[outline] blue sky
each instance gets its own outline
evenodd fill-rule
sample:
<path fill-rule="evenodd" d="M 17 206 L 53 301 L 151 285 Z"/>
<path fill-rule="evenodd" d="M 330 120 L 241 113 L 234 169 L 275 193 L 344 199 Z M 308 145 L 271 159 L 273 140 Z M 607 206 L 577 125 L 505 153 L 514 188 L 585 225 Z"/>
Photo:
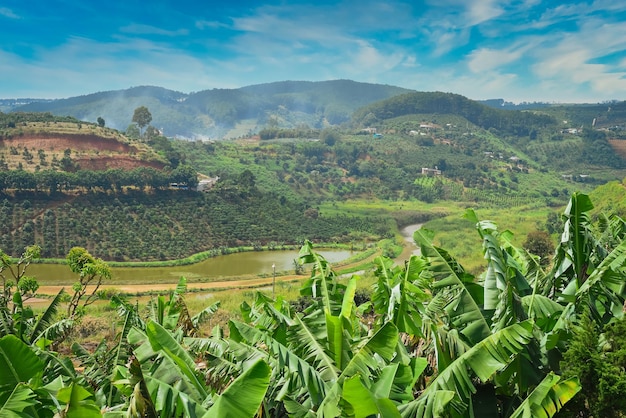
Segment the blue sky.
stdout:
<path fill-rule="evenodd" d="M 315 81 L 341 79 L 394 85 L 421 91 L 440 91 L 458 93 L 473 99 L 503 98 L 510 101 L 591 102 L 626 99 L 626 2 L 614 0 L 579 1 L 495 0 L 360 1 L 279 1 L 259 3 L 250 1 L 213 2 L 179 1 L 1 0 L 0 13 L 0 98 L 32 97 L 60 98 L 143 85 L 155 85 L 186 93 L 215 88 L 232 88 L 283 80 Z"/>

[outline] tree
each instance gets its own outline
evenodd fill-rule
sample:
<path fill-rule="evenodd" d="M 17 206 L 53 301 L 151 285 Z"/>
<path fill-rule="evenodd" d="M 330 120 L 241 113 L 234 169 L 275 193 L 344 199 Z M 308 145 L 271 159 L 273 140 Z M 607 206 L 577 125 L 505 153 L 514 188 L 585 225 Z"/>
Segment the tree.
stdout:
<path fill-rule="evenodd" d="M 337 130 L 331 129 L 323 129 L 320 135 L 322 140 L 326 145 L 331 146 L 335 145 L 335 144 L 340 137 L 339 133 Z"/>
<path fill-rule="evenodd" d="M 130 124 L 127 128 L 125 133 L 128 137 L 136 139 L 140 137 L 141 133 L 137 125 L 135 124 Z"/>
<path fill-rule="evenodd" d="M 523 247 L 531 253 L 540 257 L 540 264 L 544 267 L 548 265 L 550 258 L 553 254 L 555 249 L 550 235 L 544 231 L 533 231 L 528 234 L 526 239 L 523 244 Z"/>
<path fill-rule="evenodd" d="M 40 258 L 41 252 L 41 248 L 37 245 L 33 245 L 25 248 L 21 256 L 16 260 L 0 250 L 0 279 L 2 282 L 2 287 L 0 290 L 0 308 L 7 308 L 12 300 L 13 291 L 12 288 L 16 286 L 20 291 L 20 283 L 25 277 L 26 270 L 32 261 Z M 30 285 L 23 281 L 22 286 L 24 294 L 37 289 L 39 286 L 30 279 Z"/>
<path fill-rule="evenodd" d="M 104 127 L 105 125 L 105 121 L 102 117 L 98 117 L 97 120 L 97 122 L 100 127 Z"/>
<path fill-rule="evenodd" d="M 132 122 L 136 123 L 140 130 L 140 135 L 144 128 L 149 125 L 152 120 L 152 116 L 147 107 L 143 106 L 139 106 L 141 107 L 136 108 L 133 115 Z"/>
<path fill-rule="evenodd" d="M 149 139 L 155 138 L 156 137 L 160 135 L 160 134 L 159 130 L 152 126 L 148 126 L 145 131 L 144 133 L 146 138 Z"/>
<path fill-rule="evenodd" d="M 242 193 L 247 194 L 253 192 L 256 188 L 256 177 L 249 169 L 245 169 L 244 171 L 240 173 L 237 180 L 238 186 Z"/>
<path fill-rule="evenodd" d="M 583 314 L 578 324 L 574 326 L 573 337 L 570 346 L 564 354 L 561 364 L 564 376 L 578 376 L 584 389 L 579 396 L 566 406 L 563 416 L 568 417 L 595 417 L 618 418 L 626 415 L 626 398 L 623 394 L 626 390 L 626 353 L 623 348 L 626 341 L 626 320 L 622 318 L 613 322 L 601 329 L 593 320 L 588 311 Z"/>
<path fill-rule="evenodd" d="M 81 247 L 73 247 L 69 252 L 66 258 L 69 267 L 72 272 L 79 275 L 79 279 L 73 286 L 74 293 L 67 307 L 67 314 L 68 318 L 74 318 L 79 307 L 80 301 L 88 293 L 88 286 L 93 285 L 94 288 L 84 301 L 82 306 L 83 308 L 94 302 L 97 298 L 97 292 L 104 279 L 110 279 L 111 275 L 110 268 L 104 261 L 98 258 L 94 258 L 88 251 Z"/>

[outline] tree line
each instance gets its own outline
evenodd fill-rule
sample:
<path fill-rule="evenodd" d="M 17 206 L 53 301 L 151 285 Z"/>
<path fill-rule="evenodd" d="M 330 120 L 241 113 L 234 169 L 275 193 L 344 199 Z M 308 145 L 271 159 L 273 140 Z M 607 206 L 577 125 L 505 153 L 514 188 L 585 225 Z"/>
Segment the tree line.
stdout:
<path fill-rule="evenodd" d="M 183 184 L 189 187 L 195 187 L 198 183 L 197 172 L 188 166 L 180 166 L 171 170 L 160 170 L 149 167 L 138 167 L 131 170 L 115 169 L 109 169 L 104 171 L 82 170 L 71 172 L 48 170 L 33 172 L 22 170 L 0 171 L 0 191 L 14 190 L 19 191 L 25 191 L 32 190 L 53 193 L 80 190 L 122 191 L 122 187 L 136 187 L 142 190 L 146 188 L 161 189 L 169 188 L 172 183 Z"/>

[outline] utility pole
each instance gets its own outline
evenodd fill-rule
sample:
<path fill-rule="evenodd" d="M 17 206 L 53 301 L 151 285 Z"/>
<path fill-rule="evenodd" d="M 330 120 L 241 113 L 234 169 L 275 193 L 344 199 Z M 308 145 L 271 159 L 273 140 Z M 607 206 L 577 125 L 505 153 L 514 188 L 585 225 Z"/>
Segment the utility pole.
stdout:
<path fill-rule="evenodd" d="M 273 279 L 272 294 L 272 298 L 275 299 L 275 290 L 276 272 L 276 267 L 275 263 L 272 264 L 273 274 Z"/>

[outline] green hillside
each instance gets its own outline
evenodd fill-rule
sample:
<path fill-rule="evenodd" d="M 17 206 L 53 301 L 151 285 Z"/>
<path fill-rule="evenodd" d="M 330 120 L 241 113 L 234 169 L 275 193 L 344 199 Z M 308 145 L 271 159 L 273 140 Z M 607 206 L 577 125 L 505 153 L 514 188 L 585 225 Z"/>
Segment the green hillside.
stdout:
<path fill-rule="evenodd" d="M 331 115 L 326 104 L 353 106 L 397 91 L 387 86 L 369 86 L 360 92 L 361 83 L 341 81 L 323 83 L 285 82 L 233 90 L 213 90 L 189 96 L 172 96 L 164 89 L 145 89 L 163 103 L 172 102 L 198 108 L 208 102 L 203 111 L 226 120 L 231 115 L 234 126 L 245 120 L 259 123 L 263 109 L 279 108 L 280 112 L 267 111 L 268 135 L 225 141 L 195 141 L 167 138 L 155 131 L 132 140 L 112 129 L 47 114 L 3 113 L 2 135 L 0 185 L 3 196 L 4 247 L 16 252 L 28 243 L 40 243 L 46 256 L 59 257 L 73 245 L 83 246 L 104 259 L 147 260 L 179 258 L 200 251 L 222 251 L 227 247 L 294 244 L 307 240 L 355 242 L 393 236 L 396 202 L 407 202 L 412 208 L 429 205 L 503 209 L 559 207 L 576 191 L 590 192 L 597 186 L 626 177 L 626 163 L 610 146 L 613 131 L 589 125 L 570 133 L 554 109 L 514 110 L 495 109 L 455 94 L 444 93 L 405 93 L 364 105 L 351 113 L 350 121 L 332 126 L 326 116 L 319 127 L 303 124 L 301 115 Z M 80 140 L 86 132 L 118 135 L 130 146 L 139 147 L 133 152 L 123 149 L 108 160 L 121 161 L 142 154 L 141 163 L 160 161 L 162 172 L 150 167 L 128 166 L 126 171 L 86 164 L 108 156 L 106 146 L 95 150 L 69 149 L 70 170 L 41 165 L 63 159 L 65 141 Z M 208 193 L 172 189 L 169 184 L 196 173 L 201 178 L 217 178 L 215 185 Z M 58 146 L 40 142 L 64 126 L 73 130 L 69 138 L 61 138 Z M 362 212 L 349 202 L 372 202 L 372 208 Z M 160 126 L 159 113 L 153 112 L 152 126 Z M 246 113 L 253 107 L 258 115 Z"/>

